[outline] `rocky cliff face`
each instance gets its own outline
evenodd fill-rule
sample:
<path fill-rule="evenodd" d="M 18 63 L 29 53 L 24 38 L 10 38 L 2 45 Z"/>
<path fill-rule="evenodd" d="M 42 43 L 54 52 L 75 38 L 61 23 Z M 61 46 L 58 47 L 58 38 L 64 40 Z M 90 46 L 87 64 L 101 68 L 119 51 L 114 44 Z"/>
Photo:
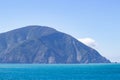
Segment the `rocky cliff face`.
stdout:
<path fill-rule="evenodd" d="M 69 63 L 108 63 L 111 62 L 102 56 L 95 50 L 85 45 L 69 35 L 60 32 L 48 27 L 36 26 L 28 26 L 26 27 L 14 30 L 4 33 L 0 34 L 0 63 L 66 63 L 64 64 Z"/>

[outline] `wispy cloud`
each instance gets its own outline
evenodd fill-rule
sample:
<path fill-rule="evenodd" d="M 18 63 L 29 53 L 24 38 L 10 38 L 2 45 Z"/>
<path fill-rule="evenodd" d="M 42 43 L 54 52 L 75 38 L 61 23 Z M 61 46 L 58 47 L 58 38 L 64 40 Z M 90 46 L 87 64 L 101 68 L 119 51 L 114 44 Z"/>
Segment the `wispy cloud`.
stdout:
<path fill-rule="evenodd" d="M 95 48 L 97 47 L 97 43 L 94 39 L 87 37 L 89 38 L 82 38 L 78 39 L 79 41 L 85 44 L 90 47 Z"/>

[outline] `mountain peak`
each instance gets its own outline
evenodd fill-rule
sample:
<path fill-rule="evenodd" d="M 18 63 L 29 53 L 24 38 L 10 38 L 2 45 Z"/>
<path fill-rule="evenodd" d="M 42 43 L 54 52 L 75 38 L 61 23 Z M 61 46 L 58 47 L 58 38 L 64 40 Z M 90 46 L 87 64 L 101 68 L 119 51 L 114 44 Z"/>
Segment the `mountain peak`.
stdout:
<path fill-rule="evenodd" d="M 70 63 L 107 63 L 111 62 L 102 56 L 95 50 L 91 48 L 90 48 L 77 40 L 71 36 L 68 35 L 64 33 L 62 33 L 52 28 L 47 27 L 43 26 L 42 26 L 30 25 L 32 26 L 28 26 L 10 31 L 3 34 L 0 34 L 0 63 L 67 63 L 65 64 Z"/>

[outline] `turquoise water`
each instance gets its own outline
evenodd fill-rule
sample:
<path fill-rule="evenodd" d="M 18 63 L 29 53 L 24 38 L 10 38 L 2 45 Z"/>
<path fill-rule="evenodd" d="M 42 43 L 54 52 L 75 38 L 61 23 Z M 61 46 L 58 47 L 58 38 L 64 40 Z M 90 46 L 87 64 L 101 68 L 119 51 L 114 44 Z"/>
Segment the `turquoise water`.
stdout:
<path fill-rule="evenodd" d="M 0 80 L 120 80 L 120 64 L 82 64 L 81 65 L 79 64 L 67 65 L 63 64 L 65 65 L 60 64 L 56 65 L 54 64 L 50 65 L 44 64 L 43 65 L 37 64 L 0 64 Z"/>

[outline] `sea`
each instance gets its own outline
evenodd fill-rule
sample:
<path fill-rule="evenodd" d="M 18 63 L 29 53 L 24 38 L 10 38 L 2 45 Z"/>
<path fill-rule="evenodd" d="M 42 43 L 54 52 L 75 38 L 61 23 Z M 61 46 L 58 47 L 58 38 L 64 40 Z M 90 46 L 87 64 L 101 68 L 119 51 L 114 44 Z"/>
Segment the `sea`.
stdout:
<path fill-rule="evenodd" d="M 0 64 L 0 80 L 120 80 L 120 64 Z"/>

